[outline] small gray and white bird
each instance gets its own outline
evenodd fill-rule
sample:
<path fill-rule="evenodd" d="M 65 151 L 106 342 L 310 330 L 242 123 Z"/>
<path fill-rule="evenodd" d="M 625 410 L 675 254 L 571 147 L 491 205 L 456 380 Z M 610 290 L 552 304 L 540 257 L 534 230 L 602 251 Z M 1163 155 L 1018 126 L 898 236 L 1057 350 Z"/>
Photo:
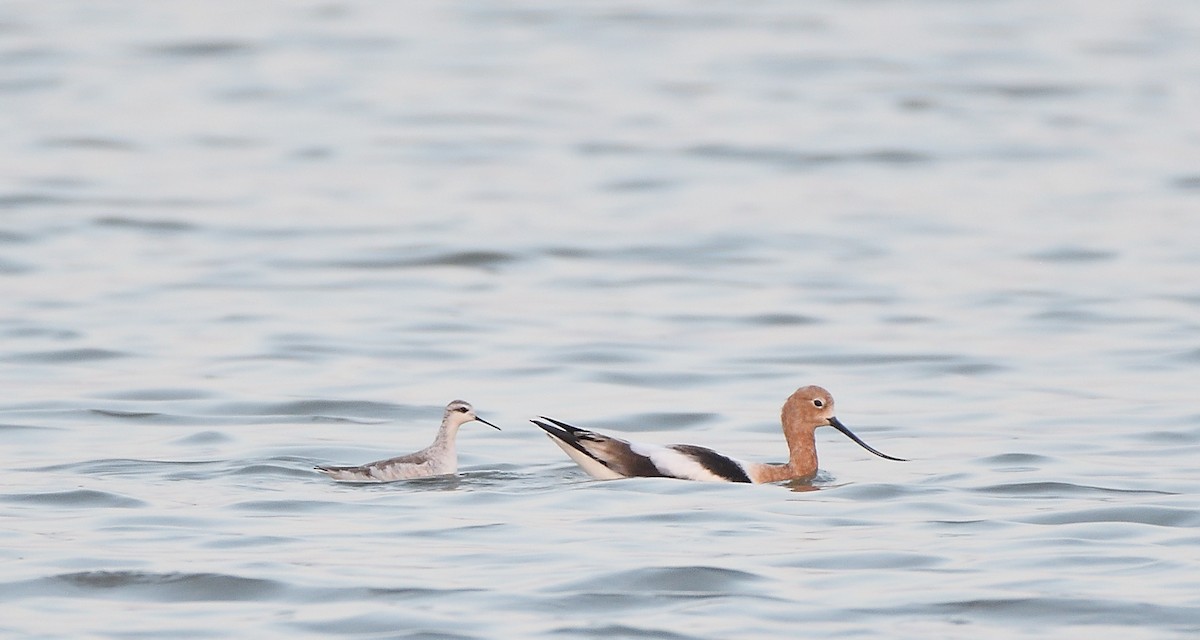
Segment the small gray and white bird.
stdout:
<path fill-rule="evenodd" d="M 471 404 L 462 400 L 455 400 L 447 405 L 440 428 L 432 444 L 424 449 L 410 454 L 357 466 L 315 466 L 316 470 L 342 482 L 372 483 L 433 476 L 455 474 L 457 469 L 456 436 L 461 425 L 475 420 L 499 430 L 497 426 L 477 416 Z"/>

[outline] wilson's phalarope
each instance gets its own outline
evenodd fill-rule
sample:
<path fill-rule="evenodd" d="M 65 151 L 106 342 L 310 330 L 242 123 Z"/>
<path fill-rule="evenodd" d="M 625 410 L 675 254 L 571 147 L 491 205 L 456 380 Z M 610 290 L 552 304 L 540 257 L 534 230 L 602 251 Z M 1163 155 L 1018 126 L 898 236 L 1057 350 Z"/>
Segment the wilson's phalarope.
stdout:
<path fill-rule="evenodd" d="M 875 455 L 891 460 L 905 461 L 876 451 L 853 433 L 834 416 L 834 401 L 829 392 L 819 386 L 806 386 L 795 391 L 783 405 L 781 418 L 783 431 L 789 448 L 789 461 L 782 464 L 769 464 L 739 461 L 707 448 L 691 445 L 655 445 L 632 442 L 575 427 L 544 416 L 532 422 L 547 432 L 551 439 L 591 476 L 601 479 L 612 479 L 626 477 L 667 477 L 691 480 L 758 483 L 810 478 L 817 473 L 818 463 L 814 433 L 818 427 L 832 426 Z"/>
<path fill-rule="evenodd" d="M 357 466 L 344 467 L 336 466 L 318 466 L 314 468 L 338 481 L 351 482 L 386 482 L 404 479 L 453 474 L 457 472 L 457 458 L 455 444 L 457 432 L 462 424 L 472 421 L 478 421 L 499 430 L 497 426 L 477 416 L 472 406 L 467 401 L 455 400 L 447 405 L 437 436 L 431 445 L 415 453 Z"/>

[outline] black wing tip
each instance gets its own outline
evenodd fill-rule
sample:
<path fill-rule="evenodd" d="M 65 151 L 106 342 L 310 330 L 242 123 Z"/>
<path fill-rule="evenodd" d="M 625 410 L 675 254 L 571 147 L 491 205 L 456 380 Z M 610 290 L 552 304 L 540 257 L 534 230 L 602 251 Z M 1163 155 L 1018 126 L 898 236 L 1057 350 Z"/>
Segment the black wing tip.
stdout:
<path fill-rule="evenodd" d="M 530 421 L 541 428 L 548 433 L 569 440 L 574 440 L 581 434 L 587 433 L 587 430 L 579 428 L 555 419 L 544 416 L 539 416 L 538 419 L 531 419 Z"/>
<path fill-rule="evenodd" d="M 581 431 L 582 429 L 558 420 L 545 416 L 538 416 L 539 420 L 546 421 L 561 429 L 571 432 Z M 534 420 L 535 424 L 541 425 L 538 421 Z"/>
<path fill-rule="evenodd" d="M 529 420 L 544 431 L 549 436 L 553 439 L 569 444 L 574 447 L 579 448 L 574 436 L 570 431 L 548 423 L 542 420 L 551 420 L 547 418 Z"/>
<path fill-rule="evenodd" d="M 612 465 L 607 461 L 600 458 L 586 448 L 580 441 L 579 433 L 590 434 L 588 431 L 545 416 L 539 416 L 539 419 L 533 419 L 529 421 L 541 428 L 554 440 L 572 448 L 602 465 L 611 469 Z M 548 424 L 542 420 L 550 422 L 554 424 Z"/>

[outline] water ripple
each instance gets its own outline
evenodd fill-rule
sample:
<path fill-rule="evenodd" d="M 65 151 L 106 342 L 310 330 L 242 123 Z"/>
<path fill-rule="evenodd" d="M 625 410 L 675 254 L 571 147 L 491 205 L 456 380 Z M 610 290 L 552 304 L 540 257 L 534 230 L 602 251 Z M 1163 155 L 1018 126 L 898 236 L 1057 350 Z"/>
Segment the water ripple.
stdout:
<path fill-rule="evenodd" d="M 344 419 L 348 417 L 356 418 L 391 419 L 399 417 L 421 417 L 436 416 L 437 411 L 370 401 L 357 401 L 318 399 L 311 399 L 276 403 L 231 403 L 215 408 L 213 412 L 231 415 L 258 416 L 293 416 L 311 418 L 325 418 Z"/>
<path fill-rule="evenodd" d="M 1067 624 L 1102 625 L 1125 625 L 1138 626 L 1153 622 L 1153 626 L 1170 625 L 1193 629 L 1200 628 L 1197 623 L 1200 618 L 1200 606 L 1170 606 L 1139 602 L 1117 601 L 1094 598 L 1084 599 L 1045 597 L 1030 598 L 997 598 L 951 601 L 907 608 L 903 611 L 869 611 L 873 614 L 894 614 L 904 616 L 927 614 L 943 616 L 965 616 L 973 619 L 991 618 L 1010 624 L 1014 621 L 1023 621 L 1027 624 L 1034 621 L 1043 621 L 1057 626 Z"/>
<path fill-rule="evenodd" d="M 126 139 L 89 136 L 78 136 L 74 137 L 55 137 L 42 139 L 41 144 L 49 148 L 82 149 L 102 151 L 133 152 L 138 150 L 136 145 Z"/>
<path fill-rule="evenodd" d="M 1043 481 L 1043 482 L 1007 483 L 974 488 L 974 491 L 989 494 L 1028 497 L 1040 496 L 1050 498 L 1060 498 L 1070 496 L 1086 496 L 1120 494 L 1143 495 L 1178 495 L 1171 492 L 1163 491 L 1136 489 L 1120 489 L 1060 482 Z"/>
<path fill-rule="evenodd" d="M 58 464 L 32 469 L 32 471 L 49 472 L 67 472 L 85 475 L 136 475 L 154 472 L 176 472 L 180 470 L 192 468 L 219 465 L 221 461 L 199 461 L 159 460 L 124 458 L 109 458 Z"/>
<path fill-rule="evenodd" d="M 431 267 L 466 267 L 490 270 L 521 259 L 516 255 L 498 251 L 473 250 L 475 251 L 452 251 L 417 257 L 382 257 L 371 259 L 342 260 L 314 266 L 351 269 L 407 269 Z M 404 253 L 410 253 L 407 249 Z"/>
<path fill-rule="evenodd" d="M 1114 251 L 1068 246 L 1038 252 L 1029 254 L 1028 258 L 1034 261 L 1060 263 L 1091 263 L 1115 260 L 1120 255 Z"/>
<path fill-rule="evenodd" d="M 1200 526 L 1200 512 L 1191 509 L 1145 506 L 1118 506 L 1104 508 L 1071 510 L 1028 517 L 1025 521 L 1033 524 L 1062 525 L 1088 523 L 1128 523 L 1167 527 L 1179 527 L 1188 528 Z"/>
<path fill-rule="evenodd" d="M 11 598 L 58 596 L 68 593 L 93 597 L 158 602 L 253 601 L 269 598 L 284 591 L 284 586 L 276 581 L 241 577 L 218 573 L 189 573 L 177 572 L 161 573 L 125 570 L 99 570 L 62 574 L 34 580 L 0 585 L 0 592 Z"/>
<path fill-rule="evenodd" d="M 251 52 L 257 49 L 256 45 L 242 41 L 213 39 L 169 43 L 144 47 L 142 51 L 152 55 L 177 58 L 204 58 L 223 57 Z"/>
<path fill-rule="evenodd" d="M 350 270 L 361 271 L 416 270 L 440 267 L 458 267 L 476 269 L 486 272 L 494 272 L 503 266 L 521 260 L 520 256 L 506 252 L 482 250 L 456 251 L 430 251 L 417 248 L 402 248 L 380 253 L 376 256 L 324 259 L 281 259 L 272 261 L 272 266 L 285 270 Z"/>
<path fill-rule="evenodd" d="M 744 593 L 749 585 L 764 581 L 763 577 L 750 572 L 710 566 L 679 566 L 675 567 L 657 567 L 611 572 L 581 580 L 562 586 L 557 589 L 593 594 L 606 593 L 653 595 L 664 595 L 680 597 L 705 597 L 720 596 L 732 592 Z"/>
<path fill-rule="evenodd" d="M 662 628 L 646 626 L 637 626 L 625 624 L 603 624 L 590 627 L 562 627 L 552 630 L 552 634 L 561 635 L 573 638 L 595 638 L 606 640 L 633 638 L 637 639 L 644 638 L 658 640 L 703 640 L 710 636 L 687 635 Z"/>
<path fill-rule="evenodd" d="M 6 494 L 0 495 L 0 501 L 12 503 L 22 503 L 48 507 L 69 508 L 95 508 L 99 509 L 110 508 L 134 508 L 146 506 L 143 501 L 109 492 L 83 489 L 69 491 L 38 493 Z"/>
<path fill-rule="evenodd" d="M 70 349 L 30 352 L 11 354 L 5 358 L 10 361 L 33 364 L 63 364 L 88 362 L 128 357 L 132 354 L 119 351 L 97 348 L 77 348 Z"/>
<path fill-rule="evenodd" d="M 925 153 L 903 149 L 882 149 L 857 152 L 808 152 L 772 147 L 751 147 L 728 144 L 706 144 L 683 149 L 683 155 L 705 159 L 770 164 L 793 168 L 801 168 L 839 163 L 872 163 L 903 166 L 933 161 L 932 157 Z"/>
<path fill-rule="evenodd" d="M 828 553 L 804 557 L 782 563 L 786 566 L 799 567 L 807 569 L 842 570 L 918 569 L 926 569 L 946 564 L 948 559 L 942 556 L 919 553 L 903 553 L 858 551 L 853 553 L 832 554 Z"/>
<path fill-rule="evenodd" d="M 175 220 L 167 220 L 143 219 L 120 216 L 106 216 L 95 219 L 95 224 L 100 227 L 141 231 L 154 234 L 178 233 L 196 231 L 199 227 L 191 223 Z"/>

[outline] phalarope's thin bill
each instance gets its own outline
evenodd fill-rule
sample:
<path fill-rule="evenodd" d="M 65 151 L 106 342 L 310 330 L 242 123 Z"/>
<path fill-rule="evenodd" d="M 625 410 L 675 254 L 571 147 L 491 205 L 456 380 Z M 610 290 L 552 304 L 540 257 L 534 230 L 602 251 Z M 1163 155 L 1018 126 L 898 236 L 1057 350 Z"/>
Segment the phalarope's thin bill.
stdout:
<path fill-rule="evenodd" d="M 789 461 L 782 464 L 769 464 L 740 461 L 707 448 L 693 445 L 656 445 L 632 442 L 572 426 L 544 416 L 532 422 L 544 430 L 555 443 L 589 474 L 600 479 L 613 479 L 626 477 L 665 477 L 701 481 L 760 483 L 812 478 L 817 472 L 818 462 L 814 433 L 821 426 L 832 426 L 873 454 L 889 460 L 906 461 L 883 453 L 868 445 L 845 426 L 834 416 L 834 402 L 829 392 L 819 386 L 806 386 L 795 391 L 783 405 L 781 417 L 783 430 L 789 449 Z"/>
<path fill-rule="evenodd" d="M 477 416 L 471 404 L 461 400 L 455 400 L 447 405 L 437 436 L 431 445 L 414 453 L 357 466 L 318 466 L 314 468 L 338 481 L 366 483 L 373 482 L 387 482 L 404 479 L 453 474 L 457 472 L 456 436 L 461 425 L 473 421 L 481 422 L 498 430 L 497 426 Z"/>

